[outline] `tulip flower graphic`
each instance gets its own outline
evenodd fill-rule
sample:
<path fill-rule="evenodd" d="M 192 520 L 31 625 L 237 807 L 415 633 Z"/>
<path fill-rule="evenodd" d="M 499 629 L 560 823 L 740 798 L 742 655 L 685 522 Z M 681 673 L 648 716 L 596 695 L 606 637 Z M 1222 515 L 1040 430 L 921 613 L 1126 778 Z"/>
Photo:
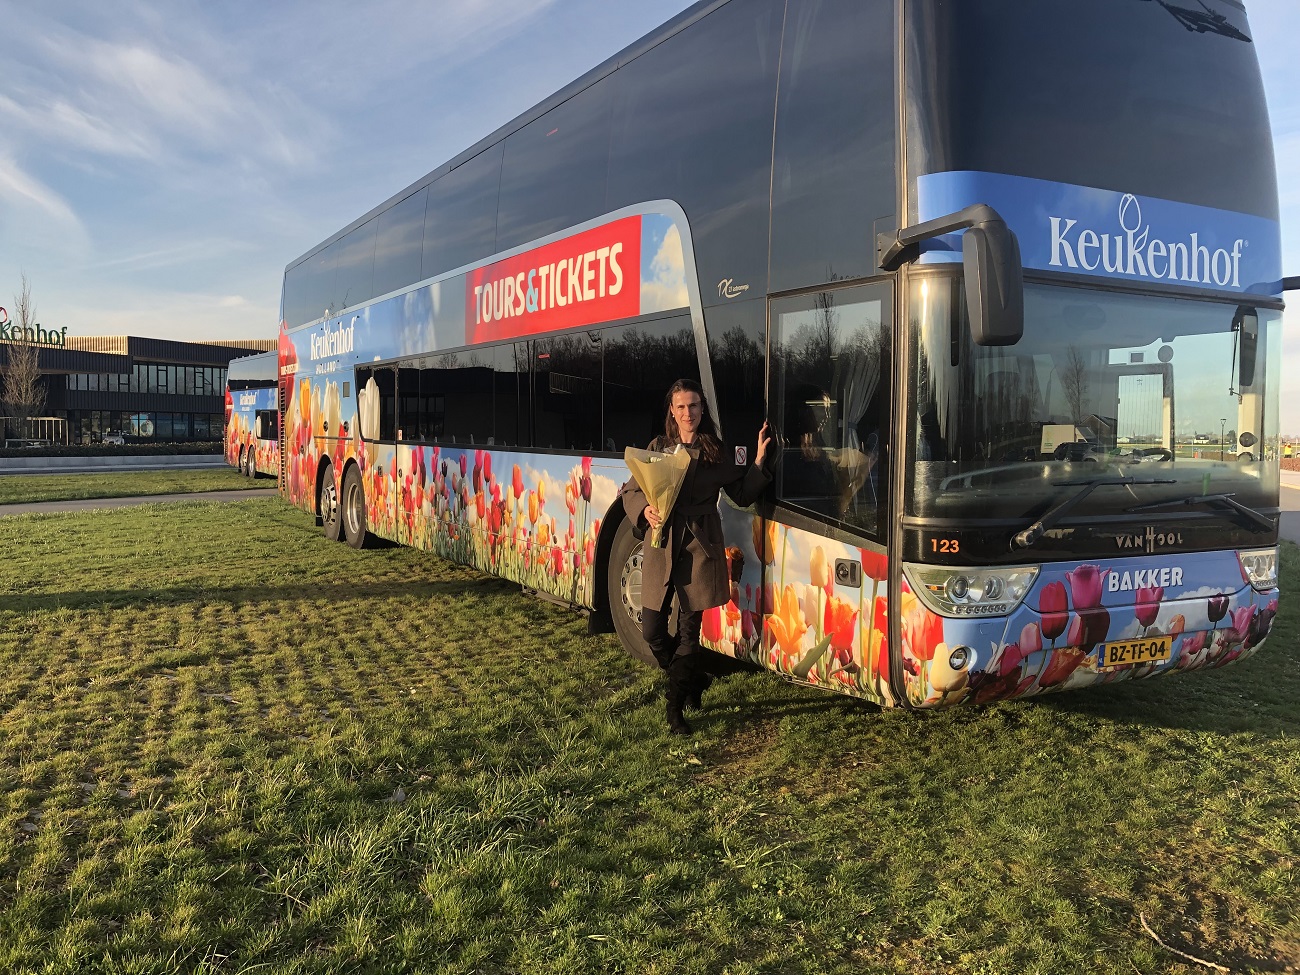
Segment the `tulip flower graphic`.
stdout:
<path fill-rule="evenodd" d="M 1066 573 L 1074 608 L 1079 611 L 1101 606 L 1104 576 L 1108 570 L 1102 570 L 1098 565 L 1084 564 Z"/>
<path fill-rule="evenodd" d="M 814 546 L 810 560 L 810 581 L 813 586 L 829 590 L 831 579 L 831 573 L 829 564 L 822 546 Z"/>
<path fill-rule="evenodd" d="M 1198 655 L 1204 650 L 1209 634 L 1203 630 L 1195 633 L 1187 634 L 1182 637 L 1179 646 L 1179 654 L 1175 667 L 1180 670 L 1190 669 L 1201 664 Z"/>
<path fill-rule="evenodd" d="M 757 558 L 766 565 L 773 565 L 775 558 L 777 523 L 773 521 L 765 521 L 760 518 L 754 518 L 751 523 L 754 546 Z"/>
<path fill-rule="evenodd" d="M 852 650 L 858 614 L 857 610 L 851 603 L 832 596 L 826 603 L 824 614 L 824 631 L 830 639 L 830 644 L 837 660 L 842 667 L 852 663 Z"/>
<path fill-rule="evenodd" d="M 1064 583 L 1057 581 L 1046 584 L 1040 594 L 1039 603 L 1039 611 L 1042 616 L 1041 633 L 1054 645 L 1054 641 L 1064 633 L 1069 620 L 1067 595 Z"/>
<path fill-rule="evenodd" d="M 1062 684 L 1074 673 L 1087 657 L 1087 653 L 1081 648 L 1068 646 L 1052 651 L 1051 659 L 1039 677 L 1039 686 L 1044 689 L 1056 687 Z"/>
<path fill-rule="evenodd" d="M 783 669 L 788 670 L 798 658 L 802 649 L 803 639 L 810 624 L 805 618 L 799 597 L 793 585 L 787 585 L 784 590 L 776 595 L 776 603 L 771 614 L 764 619 L 765 636 L 769 635 L 780 651 L 783 658 Z"/>
<path fill-rule="evenodd" d="M 998 671 L 1000 676 L 1005 676 L 1019 669 L 1022 662 L 1028 657 L 1043 650 L 1042 635 L 1038 625 L 1034 623 L 1028 623 L 1022 629 L 1019 641 L 1005 646 L 1000 653 Z"/>
<path fill-rule="evenodd" d="M 1159 613 L 1160 604 L 1163 598 L 1164 588 L 1159 586 L 1152 587 L 1142 587 L 1137 590 L 1136 595 L 1135 615 L 1140 625 L 1148 629 L 1155 621 Z"/>
<path fill-rule="evenodd" d="M 701 626 L 701 635 L 706 642 L 715 646 L 721 642 L 723 633 L 722 606 L 705 609 L 702 615 Z"/>
<path fill-rule="evenodd" d="M 1220 594 L 1209 597 L 1207 601 L 1207 615 L 1209 620 L 1213 625 L 1212 629 L 1217 629 L 1217 623 L 1223 619 L 1226 614 L 1229 604 L 1229 596 L 1226 594 Z"/>
<path fill-rule="evenodd" d="M 1231 614 L 1232 626 L 1243 638 L 1248 633 L 1257 609 L 1256 605 L 1248 604 L 1233 610 Z"/>
<path fill-rule="evenodd" d="M 888 561 L 885 552 L 876 552 L 862 547 L 859 551 L 863 573 L 866 577 L 878 582 L 886 580 L 888 572 Z"/>

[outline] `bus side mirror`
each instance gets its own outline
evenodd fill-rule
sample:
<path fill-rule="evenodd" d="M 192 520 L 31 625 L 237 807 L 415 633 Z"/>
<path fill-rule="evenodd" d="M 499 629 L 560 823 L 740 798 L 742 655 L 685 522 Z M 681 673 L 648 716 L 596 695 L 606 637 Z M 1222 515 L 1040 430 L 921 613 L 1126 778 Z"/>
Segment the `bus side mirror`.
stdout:
<path fill-rule="evenodd" d="M 977 224 L 963 234 L 963 263 L 968 314 L 974 343 L 979 346 L 1008 346 L 1017 344 L 1023 336 L 1024 317 L 1023 298 L 1023 276 L 1020 251 L 1016 237 L 1001 220 Z"/>
<path fill-rule="evenodd" d="M 958 212 L 901 230 L 896 236 L 882 234 L 877 237 L 877 261 L 882 270 L 891 271 L 918 258 L 922 241 L 965 229 L 962 246 L 968 311 L 974 343 L 981 346 L 1015 345 L 1023 335 L 1023 271 L 1017 238 L 997 212 L 986 204 L 975 204 Z"/>

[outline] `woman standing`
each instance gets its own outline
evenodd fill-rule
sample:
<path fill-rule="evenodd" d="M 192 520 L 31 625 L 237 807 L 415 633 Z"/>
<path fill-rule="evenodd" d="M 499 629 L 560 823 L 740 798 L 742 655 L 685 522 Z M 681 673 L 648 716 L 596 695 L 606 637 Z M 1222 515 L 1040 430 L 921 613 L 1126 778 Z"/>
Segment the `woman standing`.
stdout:
<path fill-rule="evenodd" d="M 706 681 L 699 669 L 702 652 L 699 641 L 703 611 L 727 603 L 731 586 L 718 506 L 718 491 L 723 490 L 742 508 L 755 502 L 772 479 L 763 466 L 771 440 L 766 421 L 759 432 L 753 464 L 744 463 L 743 448 L 728 456 L 717 434 L 714 421 L 699 383 L 683 378 L 672 385 L 666 396 L 665 433 L 650 443 L 649 450 L 668 452 L 680 445 L 692 456 L 678 498 L 668 516 L 663 548 L 643 547 L 642 584 L 642 635 L 668 676 L 667 717 L 670 732 L 684 735 L 692 733 L 682 714 L 688 698 L 698 698 Z M 664 521 L 633 478 L 620 490 L 626 513 L 641 534 Z M 678 634 L 671 638 L 668 625 L 674 593 L 679 603 Z"/>

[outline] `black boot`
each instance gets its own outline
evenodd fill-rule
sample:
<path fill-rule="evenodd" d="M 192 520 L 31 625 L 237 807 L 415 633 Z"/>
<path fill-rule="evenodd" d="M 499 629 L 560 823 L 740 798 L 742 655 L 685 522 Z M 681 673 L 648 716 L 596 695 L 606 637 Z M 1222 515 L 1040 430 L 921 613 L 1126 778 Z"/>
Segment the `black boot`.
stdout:
<path fill-rule="evenodd" d="M 714 681 L 710 675 L 703 673 L 698 673 L 695 678 L 685 697 L 685 709 L 702 710 L 702 695 Z"/>
<path fill-rule="evenodd" d="M 692 735 L 693 730 L 683 717 L 683 703 L 679 696 L 675 698 L 670 690 L 667 701 L 666 710 L 666 716 L 670 734 L 684 736 Z"/>
<path fill-rule="evenodd" d="M 666 696 L 666 716 L 670 733 L 677 735 L 690 735 L 693 731 L 684 719 L 683 710 L 688 695 L 694 684 L 694 661 L 692 656 L 677 656 L 672 661 L 668 669 L 668 686 Z"/>

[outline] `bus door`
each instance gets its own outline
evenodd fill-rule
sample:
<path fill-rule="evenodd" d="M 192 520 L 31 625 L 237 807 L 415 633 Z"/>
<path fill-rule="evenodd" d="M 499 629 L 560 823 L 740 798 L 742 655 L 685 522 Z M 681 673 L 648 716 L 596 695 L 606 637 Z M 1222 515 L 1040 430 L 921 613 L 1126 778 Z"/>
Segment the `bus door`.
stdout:
<path fill-rule="evenodd" d="M 892 296 L 888 282 L 772 300 L 769 321 L 769 410 L 782 446 L 774 490 L 781 507 L 883 542 L 886 484 L 883 474 L 888 417 Z"/>
<path fill-rule="evenodd" d="M 775 473 L 773 523 L 756 526 L 755 536 L 769 551 L 760 553 L 764 590 L 774 595 L 778 652 L 777 668 L 801 679 L 847 686 L 876 701 L 887 698 L 888 667 L 882 656 L 887 595 L 888 476 L 892 333 L 894 316 L 892 283 L 887 281 L 771 300 L 769 308 L 768 410 L 781 450 Z"/>

